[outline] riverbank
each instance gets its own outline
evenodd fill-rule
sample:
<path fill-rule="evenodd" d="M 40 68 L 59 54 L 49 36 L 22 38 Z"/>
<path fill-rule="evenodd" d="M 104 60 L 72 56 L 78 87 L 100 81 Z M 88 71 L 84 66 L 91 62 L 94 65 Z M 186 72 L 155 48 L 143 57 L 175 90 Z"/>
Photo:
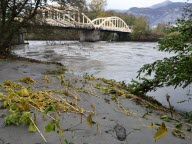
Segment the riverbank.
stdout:
<path fill-rule="evenodd" d="M 75 40 L 79 41 L 80 37 L 80 30 L 73 29 L 75 30 L 59 28 L 49 27 L 44 27 L 42 28 L 38 27 L 40 28 L 31 29 L 27 29 L 27 34 L 26 32 L 25 39 L 28 40 L 43 40 L 47 41 L 56 40 L 61 41 L 68 40 L 73 41 Z M 133 38 L 133 36 L 131 36 L 131 34 L 125 38 L 126 37 L 122 37 L 120 38 L 117 33 L 101 31 L 100 36 L 100 40 L 103 41 L 117 41 L 117 42 L 121 41 L 128 42 L 158 42 L 164 35 L 165 34 L 161 34 L 159 35 L 155 33 L 144 34 L 138 38 Z"/>
<path fill-rule="evenodd" d="M 42 94 L 41 99 L 46 91 L 56 99 L 59 104 L 65 105 L 65 110 L 58 109 L 59 113 L 60 125 L 65 134 L 54 132 L 46 133 L 44 129 L 45 125 L 52 119 L 33 107 L 29 107 L 32 112 L 32 117 L 37 124 L 37 126 L 45 139 L 45 141 L 38 132 L 28 132 L 28 126 L 13 126 L 15 125 L 5 126 L 4 120 L 9 114 L 7 109 L 0 109 L 0 143 L 4 143 L 15 144 L 15 142 L 25 144 L 29 144 L 42 143 L 46 141 L 51 144 L 54 143 L 65 143 L 70 142 L 75 144 L 86 143 L 108 143 L 113 144 L 132 143 L 130 144 L 143 143 L 151 144 L 155 143 L 154 136 L 160 126 L 163 122 L 167 128 L 164 131 L 165 136 L 155 142 L 159 144 L 170 143 L 178 144 L 185 143 L 190 144 L 191 130 L 190 124 L 175 112 L 172 113 L 174 119 L 172 119 L 170 111 L 164 107 L 131 94 L 126 90 L 127 88 L 124 84 L 109 80 L 95 78 L 89 75 L 85 75 L 81 77 L 68 72 L 61 65 L 55 64 L 40 63 L 35 61 L 31 62 L 5 59 L 0 59 L 0 83 L 4 83 L 7 79 L 18 84 L 22 84 L 22 90 L 25 86 L 31 96 L 35 93 Z M 36 83 L 26 84 L 20 78 L 29 77 Z M 1 91 L 7 96 L 5 87 L 1 86 Z M 48 113 L 55 119 L 54 111 Z M 42 107 L 42 111 L 45 111 L 44 107 Z M 12 88 L 18 90 L 21 88 Z M 56 126 L 55 131 L 59 128 Z M 11 85 L 5 85 L 11 87 Z M 35 119 L 33 113 L 35 113 Z"/>

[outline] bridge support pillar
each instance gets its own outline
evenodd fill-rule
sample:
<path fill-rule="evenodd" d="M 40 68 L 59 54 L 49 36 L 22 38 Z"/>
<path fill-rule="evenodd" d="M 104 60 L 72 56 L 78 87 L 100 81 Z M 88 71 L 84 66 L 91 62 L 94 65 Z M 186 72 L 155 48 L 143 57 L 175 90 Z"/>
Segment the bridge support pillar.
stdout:
<path fill-rule="evenodd" d="M 18 33 L 17 38 L 18 36 L 18 44 L 24 44 L 25 38 L 25 34 L 23 33 Z"/>
<path fill-rule="evenodd" d="M 24 29 L 20 29 L 16 35 L 14 36 L 13 41 L 12 39 L 13 44 L 24 44 L 25 42 L 25 38 L 26 30 Z"/>
<path fill-rule="evenodd" d="M 129 41 L 130 39 L 130 33 L 126 33 L 121 32 L 117 33 L 118 35 L 118 41 Z"/>
<path fill-rule="evenodd" d="M 98 30 L 81 30 L 80 33 L 80 41 L 83 42 L 95 42 L 100 40 L 100 31 Z"/>

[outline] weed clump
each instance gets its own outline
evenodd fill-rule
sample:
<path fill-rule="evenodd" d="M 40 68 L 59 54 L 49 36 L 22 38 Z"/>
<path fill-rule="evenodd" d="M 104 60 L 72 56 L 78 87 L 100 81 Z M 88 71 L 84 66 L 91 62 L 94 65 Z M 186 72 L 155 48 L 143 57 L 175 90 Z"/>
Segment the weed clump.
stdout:
<path fill-rule="evenodd" d="M 64 74 L 67 70 L 68 69 L 64 66 L 57 66 L 55 70 L 48 70 L 43 74 L 50 75 L 60 75 Z"/>

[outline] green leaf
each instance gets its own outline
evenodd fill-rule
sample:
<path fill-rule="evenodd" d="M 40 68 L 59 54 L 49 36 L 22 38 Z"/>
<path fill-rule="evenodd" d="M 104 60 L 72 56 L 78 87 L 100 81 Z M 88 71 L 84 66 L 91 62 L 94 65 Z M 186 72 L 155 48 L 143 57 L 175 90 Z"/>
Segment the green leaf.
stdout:
<path fill-rule="evenodd" d="M 30 122 L 30 124 L 28 130 L 28 131 L 32 132 L 36 132 L 37 130 L 34 124 L 32 123 L 34 122 Z"/>
<path fill-rule="evenodd" d="M 178 123 L 174 126 L 178 129 L 181 129 L 183 125 L 183 123 Z"/>
<path fill-rule="evenodd" d="M 8 105 L 8 102 L 6 101 L 3 102 L 3 106 L 5 109 Z"/>
<path fill-rule="evenodd" d="M 74 144 L 70 142 L 66 139 L 64 140 L 65 144 Z"/>
<path fill-rule="evenodd" d="M 154 136 L 155 141 L 165 136 L 168 132 L 166 127 L 164 123 L 164 121 L 159 127 L 157 130 L 157 131 Z"/>
<path fill-rule="evenodd" d="M 6 117 L 5 117 L 4 121 L 5 119 L 5 125 L 9 125 L 13 124 L 18 126 L 18 124 L 19 126 L 21 122 L 20 121 L 20 115 L 21 117 L 20 113 L 16 112 L 14 112 L 14 113 L 9 115 Z"/>
<path fill-rule="evenodd" d="M 28 125 L 32 122 L 31 121 L 30 119 L 31 113 L 29 112 L 23 112 L 20 118 L 20 120 L 23 124 Z"/>
<path fill-rule="evenodd" d="M 55 131 L 56 127 L 56 122 L 54 121 L 52 121 L 48 123 L 45 127 L 46 128 L 44 128 L 46 132 L 48 132 Z"/>
<path fill-rule="evenodd" d="M 55 107 L 51 105 L 52 106 L 47 107 L 45 111 L 43 112 L 46 114 L 51 111 L 53 112 L 57 112 L 56 111 Z"/>
<path fill-rule="evenodd" d="M 5 98 L 4 94 L 0 92 L 0 99 L 1 101 L 4 97 Z"/>
<path fill-rule="evenodd" d="M 171 120 L 171 118 L 169 116 L 165 115 L 164 115 L 159 118 L 165 121 L 168 122 L 172 121 Z"/>
<path fill-rule="evenodd" d="M 20 108 L 19 107 L 16 103 L 14 103 L 10 105 L 10 109 L 12 110 L 16 110 Z"/>

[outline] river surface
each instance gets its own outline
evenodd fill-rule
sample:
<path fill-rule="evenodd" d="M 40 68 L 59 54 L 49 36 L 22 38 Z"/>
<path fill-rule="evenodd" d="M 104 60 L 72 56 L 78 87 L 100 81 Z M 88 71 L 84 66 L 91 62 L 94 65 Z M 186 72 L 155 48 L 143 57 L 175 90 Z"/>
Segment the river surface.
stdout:
<path fill-rule="evenodd" d="M 142 65 L 153 62 L 156 60 L 171 56 L 171 54 L 163 52 L 159 52 L 155 47 L 157 47 L 157 43 L 147 42 L 103 42 L 87 43 L 85 42 L 81 43 L 77 41 L 55 41 L 51 42 L 45 41 L 29 41 L 29 45 L 21 45 L 16 48 L 14 52 L 18 55 L 30 58 L 46 61 L 52 61 L 59 62 L 67 66 L 68 69 L 72 71 L 76 74 L 81 76 L 86 73 L 92 74 L 96 77 L 102 77 L 119 81 L 124 81 L 128 83 L 137 76 L 137 72 Z M 148 93 L 148 95 L 152 96 L 159 101 L 165 105 L 167 105 L 166 94 L 171 96 L 170 100 L 175 109 L 182 111 L 192 112 L 192 99 L 191 85 L 185 89 L 179 88 L 175 89 L 172 87 L 163 88 L 159 89 L 155 92 Z"/>

